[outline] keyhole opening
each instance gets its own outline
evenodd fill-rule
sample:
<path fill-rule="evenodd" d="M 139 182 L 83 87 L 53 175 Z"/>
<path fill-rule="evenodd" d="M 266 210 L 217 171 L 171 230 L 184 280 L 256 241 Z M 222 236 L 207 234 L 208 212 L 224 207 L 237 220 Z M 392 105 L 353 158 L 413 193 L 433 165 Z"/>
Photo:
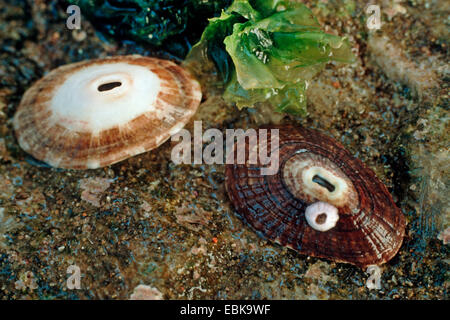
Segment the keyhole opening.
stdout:
<path fill-rule="evenodd" d="M 333 192 L 335 190 L 335 186 L 325 179 L 321 177 L 318 175 L 314 175 L 312 181 L 327 189 L 329 192 Z"/>
<path fill-rule="evenodd" d="M 327 218 L 327 214 L 326 213 L 322 213 L 320 214 L 319 214 L 316 218 L 315 222 L 320 225 L 325 223 Z"/>
<path fill-rule="evenodd" d="M 122 85 L 122 83 L 117 81 L 115 82 L 111 82 L 103 84 L 99 86 L 98 87 L 98 91 L 102 92 L 111 90 Z"/>

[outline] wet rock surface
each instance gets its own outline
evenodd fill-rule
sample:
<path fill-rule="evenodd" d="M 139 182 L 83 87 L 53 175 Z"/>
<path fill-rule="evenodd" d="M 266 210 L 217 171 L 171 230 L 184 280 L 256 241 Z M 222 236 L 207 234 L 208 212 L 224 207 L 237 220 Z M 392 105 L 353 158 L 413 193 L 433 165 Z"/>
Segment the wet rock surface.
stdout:
<path fill-rule="evenodd" d="M 407 235 L 397 256 L 381 268 L 380 289 L 370 289 L 365 286 L 370 275 L 353 266 L 307 257 L 259 238 L 234 212 L 224 190 L 224 167 L 220 165 L 175 165 L 170 159 L 173 144 L 169 141 L 157 149 L 106 168 L 87 171 L 62 170 L 48 167 L 23 152 L 14 137 L 11 120 L 24 91 L 37 79 L 59 65 L 91 58 L 134 53 L 169 58 L 164 52 L 154 52 L 138 44 L 114 43 L 97 33 L 85 18 L 81 21 L 84 36 L 67 29 L 65 9 L 56 1 L 30 1 L 0 0 L 0 298 L 5 299 L 107 299 L 149 296 L 169 299 L 445 299 L 448 291 L 448 244 L 444 244 L 449 225 L 448 198 L 449 173 L 448 166 L 448 36 L 444 19 L 450 11 L 439 1 L 382 1 L 382 28 L 378 31 L 369 31 L 365 25 L 367 19 L 363 5 L 353 1 L 313 1 L 311 7 L 326 31 L 349 36 L 358 58 L 354 65 L 329 65 L 309 86 L 308 118 L 271 117 L 269 113 L 251 109 L 239 111 L 220 99 L 221 90 L 211 81 L 204 88 L 204 101 L 194 120 L 203 120 L 203 129 L 250 128 L 269 121 L 297 123 L 320 130 L 337 139 L 357 157 L 367 164 L 387 186 L 408 220 Z M 80 289 L 69 289 L 67 269 L 72 265 L 79 266 L 81 273 Z M 372 39 L 383 39 L 390 49 L 383 52 Z M 140 284 L 152 289 L 144 292 L 135 290 Z M 423 82 L 423 69 L 433 80 Z M 385 69 L 388 65 L 398 66 L 395 70 Z"/>

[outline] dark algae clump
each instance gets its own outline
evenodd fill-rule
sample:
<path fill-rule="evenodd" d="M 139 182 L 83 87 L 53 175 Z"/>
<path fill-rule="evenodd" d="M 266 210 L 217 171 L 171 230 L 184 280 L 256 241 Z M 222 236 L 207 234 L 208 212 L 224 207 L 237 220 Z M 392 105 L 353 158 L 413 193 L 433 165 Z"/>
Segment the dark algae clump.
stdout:
<path fill-rule="evenodd" d="M 193 43 L 197 42 L 208 22 L 207 18 L 220 14 L 221 10 L 230 4 L 232 0 L 224 0 L 218 1 L 206 0 L 71 0 L 67 2 L 80 6 L 82 13 L 100 30 L 118 39 L 137 41 L 160 47 L 181 58 L 185 56 Z"/>

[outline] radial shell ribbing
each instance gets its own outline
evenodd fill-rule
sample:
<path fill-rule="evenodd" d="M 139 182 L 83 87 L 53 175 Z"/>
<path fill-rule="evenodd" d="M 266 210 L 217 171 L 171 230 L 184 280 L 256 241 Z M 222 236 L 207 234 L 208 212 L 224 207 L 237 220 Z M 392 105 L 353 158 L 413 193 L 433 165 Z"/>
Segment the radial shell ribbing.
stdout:
<path fill-rule="evenodd" d="M 230 164 L 226 166 L 226 188 L 231 201 L 244 220 L 263 237 L 289 247 L 303 254 L 352 264 L 362 267 L 385 263 L 397 253 L 402 243 L 405 231 L 405 217 L 396 205 L 385 186 L 376 176 L 373 171 L 365 166 L 360 160 L 355 158 L 337 141 L 317 131 L 294 126 L 265 127 L 270 138 L 270 129 L 279 129 L 279 171 L 274 175 L 261 175 L 261 164 Z M 305 220 L 305 209 L 311 204 L 318 201 L 326 201 L 337 207 L 339 216 L 336 226 L 325 232 L 314 230 Z M 248 140 L 245 151 L 248 159 Z M 304 182 L 303 178 L 313 180 Z M 267 148 L 270 150 L 270 139 Z M 297 179 L 295 184 L 292 179 Z"/>
<path fill-rule="evenodd" d="M 157 147 L 182 128 L 194 114 L 200 104 L 201 96 L 200 86 L 187 71 L 170 61 L 134 55 L 86 61 L 62 66 L 52 71 L 26 91 L 14 117 L 13 123 L 17 138 L 21 147 L 36 158 L 55 167 L 77 169 L 82 169 L 104 167 Z"/>

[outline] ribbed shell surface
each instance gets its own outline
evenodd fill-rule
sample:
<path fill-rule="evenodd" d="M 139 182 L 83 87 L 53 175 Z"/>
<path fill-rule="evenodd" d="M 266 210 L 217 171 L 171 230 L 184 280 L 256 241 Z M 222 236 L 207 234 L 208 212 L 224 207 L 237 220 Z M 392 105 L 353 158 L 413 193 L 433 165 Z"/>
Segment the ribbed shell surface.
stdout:
<path fill-rule="evenodd" d="M 293 249 L 303 254 L 356 265 L 362 267 L 385 263 L 397 253 L 402 243 L 405 231 L 405 219 L 383 183 L 377 178 L 373 171 L 364 165 L 360 160 L 355 158 L 337 141 L 317 131 L 295 126 L 275 126 L 264 128 L 269 130 L 268 134 L 270 138 L 270 129 L 279 129 L 279 171 L 274 175 L 261 175 L 259 161 L 257 165 L 241 164 L 227 164 L 226 169 L 226 188 L 230 199 L 237 211 L 248 224 L 263 237 Z M 356 207 L 344 204 L 338 208 L 339 219 L 335 227 L 325 232 L 318 231 L 309 226 L 305 218 L 305 208 L 315 200 L 309 202 L 295 197 L 288 189 L 282 173 L 288 160 L 300 152 L 326 158 L 336 165 L 352 183 L 358 197 Z M 246 157 L 248 157 L 248 140 L 246 146 Z"/>
<path fill-rule="evenodd" d="M 77 169 L 82 169 L 104 167 L 157 147 L 185 125 L 198 108 L 201 98 L 200 84 L 186 71 L 172 61 L 134 55 L 86 61 L 62 66 L 52 71 L 26 91 L 15 115 L 13 123 L 18 142 L 23 149 L 38 159 L 55 167 Z M 52 117 L 50 103 L 55 92 L 71 75 L 91 67 L 114 63 L 143 67 L 151 71 L 159 80 L 160 88 L 151 111 L 143 113 L 124 124 L 116 125 L 100 131 L 94 132 L 82 130 L 76 131 L 70 129 L 53 120 L 49 121 Z M 123 108 L 133 108 L 132 104 Z"/>

